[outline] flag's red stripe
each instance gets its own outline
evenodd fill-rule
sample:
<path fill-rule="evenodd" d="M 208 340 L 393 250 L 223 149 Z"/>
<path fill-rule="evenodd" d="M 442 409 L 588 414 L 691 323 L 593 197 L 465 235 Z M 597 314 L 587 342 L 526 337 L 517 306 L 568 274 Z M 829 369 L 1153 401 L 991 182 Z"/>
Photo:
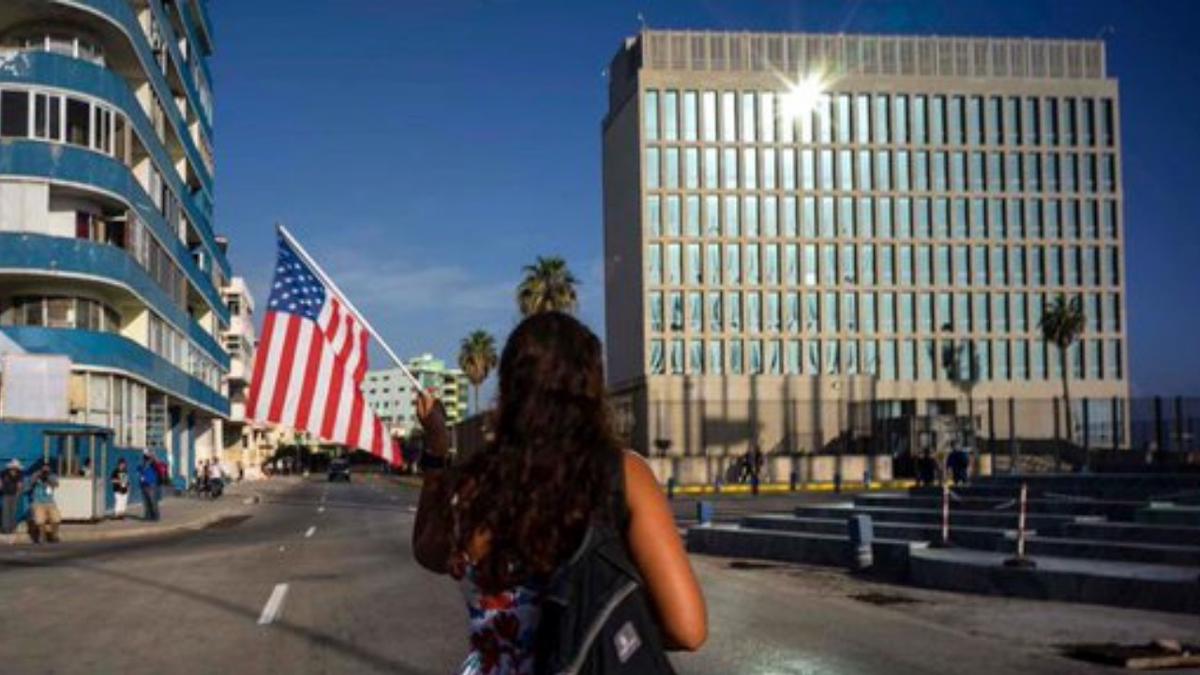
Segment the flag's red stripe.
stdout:
<path fill-rule="evenodd" d="M 358 362 L 355 374 L 354 381 L 356 385 L 360 385 L 364 379 L 367 368 L 367 354 L 369 335 L 365 329 L 361 332 L 360 339 L 359 349 L 361 353 Z"/>
<path fill-rule="evenodd" d="M 318 383 L 319 371 L 325 339 L 323 332 L 319 326 L 313 325 L 313 338 L 310 343 L 305 372 L 301 385 L 303 388 L 296 415 L 295 428 L 307 430 L 315 390 Z"/>
<path fill-rule="evenodd" d="M 330 388 L 326 399 L 327 403 L 321 427 L 320 435 L 324 438 L 330 440 L 338 440 L 331 437 L 335 426 L 341 393 L 344 368 L 344 361 L 335 353 L 333 361 L 333 370 L 330 381 Z"/>
<path fill-rule="evenodd" d="M 268 418 L 272 421 L 281 421 L 283 408 L 293 372 L 292 363 L 293 365 L 300 327 L 302 319 L 298 316 L 289 314 L 287 322 L 280 360 L 280 371 L 270 405 Z"/>
<path fill-rule="evenodd" d="M 363 415 L 364 397 L 357 390 L 352 398 L 352 404 L 349 429 L 346 444 L 352 447 L 359 447 L 363 423 Z"/>
<path fill-rule="evenodd" d="M 270 311 L 266 313 L 263 328 L 263 337 L 255 356 L 255 364 L 250 387 L 247 415 L 249 419 L 258 419 L 258 400 L 262 384 L 268 376 L 274 378 L 273 374 L 269 375 L 265 372 L 267 356 L 271 345 L 271 340 L 275 319 L 275 312 Z"/>

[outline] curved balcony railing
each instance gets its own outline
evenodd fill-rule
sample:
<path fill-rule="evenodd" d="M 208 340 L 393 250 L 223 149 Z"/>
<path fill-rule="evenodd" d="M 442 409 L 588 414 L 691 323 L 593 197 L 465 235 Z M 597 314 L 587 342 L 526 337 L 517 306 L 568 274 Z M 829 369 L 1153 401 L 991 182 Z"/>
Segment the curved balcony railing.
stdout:
<path fill-rule="evenodd" d="M 143 379 L 150 385 L 224 417 L 229 415 L 229 400 L 220 393 L 163 358 L 123 336 L 93 331 L 36 327 L 3 327 L 0 331 L 28 353 L 65 355 L 75 364 L 119 370 Z"/>
<path fill-rule="evenodd" d="M 174 99 L 165 75 L 159 68 L 147 38 L 127 0 L 73 0 L 67 1 L 52 0 L 53 4 L 59 4 L 83 7 L 115 24 L 129 37 L 132 46 L 139 56 L 143 69 L 163 104 L 164 109 L 185 150 L 196 169 L 206 190 L 212 191 L 212 179 L 199 151 L 192 140 L 186 123 L 182 118 L 178 109 L 173 103 Z M 201 115 L 201 130 L 211 142 L 211 131 Z M 198 110 L 199 97 L 194 90 L 188 90 L 187 95 L 193 99 L 192 104 Z M 190 88 L 190 79 L 185 79 L 185 90 Z"/>
<path fill-rule="evenodd" d="M 150 307 L 180 331 L 218 363 L 221 368 L 228 369 L 231 361 L 222 346 L 192 318 L 173 303 L 166 293 L 154 282 L 146 271 L 125 251 L 110 245 L 83 240 L 23 233 L 0 233 L 0 271 L 19 270 L 34 274 L 41 270 L 50 273 L 67 273 L 103 279 L 122 287 L 138 296 Z"/>
<path fill-rule="evenodd" d="M 207 215 L 196 208 L 189 191 L 179 177 L 170 158 L 141 107 L 122 78 L 114 72 L 85 61 L 47 52 L 20 52 L 0 62 L 0 81 L 32 85 L 44 85 L 78 92 L 98 98 L 121 110 L 125 115 L 160 168 L 160 173 L 169 183 L 192 222 L 196 223 L 198 232 L 213 260 L 218 261 L 227 279 L 231 274 L 228 263 L 220 253 Z"/>
<path fill-rule="evenodd" d="M 191 255 L 126 166 L 114 159 L 100 153 L 64 144 L 25 140 L 0 142 L 0 175 L 30 176 L 82 186 L 93 186 L 123 200 L 155 234 L 175 259 L 195 288 L 204 296 L 223 325 L 229 325 L 229 312 L 211 278 L 198 268 Z"/>

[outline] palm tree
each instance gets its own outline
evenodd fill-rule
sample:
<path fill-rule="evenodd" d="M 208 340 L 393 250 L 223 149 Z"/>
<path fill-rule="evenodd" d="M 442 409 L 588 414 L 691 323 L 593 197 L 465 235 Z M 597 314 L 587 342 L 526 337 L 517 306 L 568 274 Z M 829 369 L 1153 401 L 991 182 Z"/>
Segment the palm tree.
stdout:
<path fill-rule="evenodd" d="M 574 312 L 578 304 L 576 287 L 580 282 L 571 272 L 563 258 L 556 256 L 543 257 L 538 255 L 535 264 L 525 266 L 523 270 L 525 275 L 517 290 L 517 303 L 523 316 L 552 311 Z"/>
<path fill-rule="evenodd" d="M 1086 318 L 1082 308 L 1081 298 L 1077 295 L 1069 299 L 1060 293 L 1045 310 L 1040 321 L 1040 328 L 1045 342 L 1055 344 L 1059 349 L 1063 396 L 1065 405 L 1066 439 L 1070 444 L 1072 436 L 1072 415 L 1069 385 L 1069 374 L 1067 354 L 1071 345 L 1078 340 L 1084 329 Z"/>
<path fill-rule="evenodd" d="M 497 355 L 494 337 L 483 330 L 475 330 L 462 340 L 458 357 L 458 364 L 472 385 L 474 397 L 474 404 L 475 412 L 479 412 L 479 387 L 484 381 L 497 363 Z"/>

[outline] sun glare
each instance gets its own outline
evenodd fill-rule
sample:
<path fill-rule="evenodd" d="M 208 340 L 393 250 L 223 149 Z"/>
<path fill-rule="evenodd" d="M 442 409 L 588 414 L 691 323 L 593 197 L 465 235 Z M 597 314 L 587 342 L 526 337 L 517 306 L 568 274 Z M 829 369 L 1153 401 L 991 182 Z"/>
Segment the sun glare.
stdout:
<path fill-rule="evenodd" d="M 810 113 L 815 109 L 821 97 L 825 95 L 825 83 L 819 75 L 809 75 L 792 85 L 784 95 L 781 102 L 781 113 L 789 118 L 794 119 Z"/>

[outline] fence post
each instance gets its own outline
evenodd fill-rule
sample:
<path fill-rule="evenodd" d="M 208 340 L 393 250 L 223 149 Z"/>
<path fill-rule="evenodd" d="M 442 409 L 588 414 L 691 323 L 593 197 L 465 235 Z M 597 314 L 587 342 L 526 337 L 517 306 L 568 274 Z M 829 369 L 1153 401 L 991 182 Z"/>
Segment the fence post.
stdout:
<path fill-rule="evenodd" d="M 1010 396 L 1007 403 L 1008 413 L 1010 466 L 1009 473 L 1013 474 L 1017 473 L 1018 455 L 1018 449 L 1015 430 L 1015 402 L 1014 398 Z"/>
<path fill-rule="evenodd" d="M 1157 463 L 1161 458 L 1164 448 L 1164 442 L 1162 406 L 1162 400 L 1160 396 L 1155 396 L 1154 401 L 1154 414 L 1155 436 L 1156 445 L 1153 463 Z"/>
<path fill-rule="evenodd" d="M 1061 466 L 1063 450 L 1060 429 L 1060 400 L 1056 396 L 1052 400 L 1055 456 L 1055 473 L 1061 472 Z"/>
<path fill-rule="evenodd" d="M 1183 411 L 1182 400 L 1181 396 L 1176 396 L 1174 400 L 1174 409 L 1175 427 L 1176 431 L 1175 436 L 1175 442 L 1173 447 L 1176 452 L 1181 452 L 1185 450 L 1184 443 Z"/>
<path fill-rule="evenodd" d="M 1083 455 L 1082 467 L 1084 472 L 1092 470 L 1090 452 L 1090 414 L 1089 410 L 1088 399 L 1085 397 L 1080 399 L 1081 409 L 1081 415 Z"/>
<path fill-rule="evenodd" d="M 1113 397 L 1111 403 L 1112 435 L 1112 448 L 1115 453 L 1120 451 L 1123 435 L 1123 427 L 1120 416 L 1120 405 L 1118 397 Z"/>
<path fill-rule="evenodd" d="M 996 450 L 997 440 L 995 430 L 995 411 L 994 398 L 989 396 L 988 401 L 988 417 L 989 439 L 989 451 L 991 455 L 991 460 L 992 466 L 991 471 L 992 475 L 996 475 Z"/>

